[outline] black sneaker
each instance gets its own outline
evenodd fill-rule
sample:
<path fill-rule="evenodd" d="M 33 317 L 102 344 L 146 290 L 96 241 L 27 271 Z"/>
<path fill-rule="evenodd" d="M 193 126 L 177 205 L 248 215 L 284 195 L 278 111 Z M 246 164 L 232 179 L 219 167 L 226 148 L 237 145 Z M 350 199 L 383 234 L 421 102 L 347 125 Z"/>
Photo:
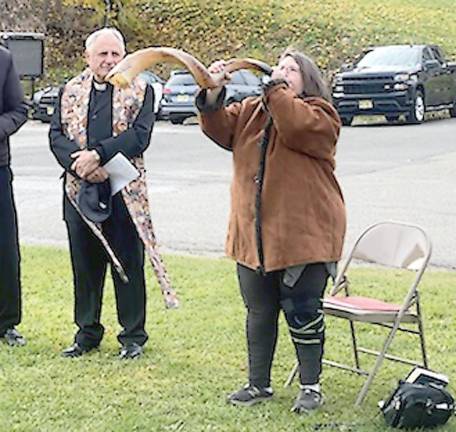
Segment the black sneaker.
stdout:
<path fill-rule="evenodd" d="M 308 388 L 304 388 L 300 390 L 300 391 L 291 410 L 293 412 L 299 414 L 313 411 L 319 408 L 323 404 L 324 400 L 323 395 L 319 392 Z"/>
<path fill-rule="evenodd" d="M 95 347 L 84 347 L 78 344 L 79 343 L 74 343 L 74 344 L 62 351 L 61 356 L 67 358 L 75 358 L 80 357 L 91 351 L 95 349 Z"/>
<path fill-rule="evenodd" d="M 264 388 L 253 385 L 247 384 L 244 388 L 228 396 L 228 402 L 234 405 L 243 406 L 250 406 L 263 401 L 271 399 L 273 395 L 273 391 L 271 387 L 266 387 Z"/>
<path fill-rule="evenodd" d="M 119 354 L 119 358 L 123 360 L 128 359 L 136 359 L 140 357 L 143 353 L 143 349 L 139 344 L 135 343 L 132 343 L 127 345 L 123 345 Z"/>
<path fill-rule="evenodd" d="M 1 336 L 8 345 L 13 346 L 23 346 L 26 344 L 26 340 L 15 328 L 11 328 L 6 330 L 4 334 Z"/>

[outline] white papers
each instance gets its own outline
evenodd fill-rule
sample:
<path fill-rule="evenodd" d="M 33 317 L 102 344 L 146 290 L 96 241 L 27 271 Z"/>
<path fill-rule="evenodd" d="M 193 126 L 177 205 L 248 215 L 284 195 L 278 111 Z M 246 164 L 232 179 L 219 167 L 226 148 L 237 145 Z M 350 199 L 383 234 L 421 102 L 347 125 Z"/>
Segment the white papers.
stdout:
<path fill-rule="evenodd" d="M 445 386 L 449 383 L 449 379 L 446 375 L 432 371 L 428 369 L 423 368 L 416 366 L 410 373 L 406 378 L 406 382 L 416 383 L 425 385 L 431 382 L 438 385 Z"/>
<path fill-rule="evenodd" d="M 118 192 L 133 180 L 139 176 L 139 172 L 129 160 L 121 153 L 117 153 L 110 161 L 106 163 L 103 167 L 108 172 L 111 186 L 111 195 L 114 195 Z"/>

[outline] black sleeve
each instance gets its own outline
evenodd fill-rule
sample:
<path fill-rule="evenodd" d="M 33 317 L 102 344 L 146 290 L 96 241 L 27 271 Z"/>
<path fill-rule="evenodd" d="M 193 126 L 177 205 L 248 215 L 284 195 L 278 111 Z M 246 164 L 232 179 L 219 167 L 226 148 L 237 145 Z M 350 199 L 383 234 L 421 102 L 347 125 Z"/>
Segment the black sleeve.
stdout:
<path fill-rule="evenodd" d="M 105 163 L 118 153 L 121 152 L 128 158 L 132 158 L 141 155 L 148 147 L 155 119 L 155 115 L 153 112 L 154 97 L 152 88 L 148 85 L 147 86 L 143 104 L 137 117 L 132 126 L 117 136 L 105 139 L 99 142 L 94 148 L 99 154 L 101 158 L 101 164 Z"/>
<path fill-rule="evenodd" d="M 3 113 L 0 114 L 0 142 L 1 142 L 14 133 L 26 122 L 27 118 L 28 105 L 24 100 L 22 87 L 19 78 L 12 61 L 11 55 L 7 52 L 7 70 L 6 77 L 2 91 L 4 101 L 3 102 Z"/>
<path fill-rule="evenodd" d="M 219 110 L 223 107 L 226 96 L 226 87 L 224 86 L 217 97 L 216 101 L 212 105 L 207 102 L 207 89 L 201 89 L 197 94 L 195 98 L 195 104 L 198 110 L 203 113 L 212 112 Z"/>
<path fill-rule="evenodd" d="M 58 162 L 64 169 L 71 172 L 75 175 L 76 174 L 69 169 L 73 161 L 70 155 L 74 152 L 80 150 L 78 144 L 74 141 L 67 138 L 63 132 L 61 122 L 61 113 L 60 111 L 61 99 L 63 88 L 59 92 L 58 100 L 56 104 L 50 126 L 49 135 L 50 148 Z"/>

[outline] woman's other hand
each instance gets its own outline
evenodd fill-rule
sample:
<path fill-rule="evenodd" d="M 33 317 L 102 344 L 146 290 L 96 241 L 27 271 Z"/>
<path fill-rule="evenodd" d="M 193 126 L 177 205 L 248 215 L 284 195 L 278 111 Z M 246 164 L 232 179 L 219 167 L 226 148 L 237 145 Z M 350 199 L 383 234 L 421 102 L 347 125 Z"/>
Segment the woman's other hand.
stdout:
<path fill-rule="evenodd" d="M 275 66 L 271 75 L 271 80 L 286 79 L 285 76 L 285 74 L 280 70 L 279 66 Z"/>
<path fill-rule="evenodd" d="M 217 85 L 217 88 L 223 87 L 225 85 L 231 80 L 231 75 L 226 70 L 226 60 L 217 60 L 210 65 L 208 69 L 209 73 L 213 74 L 213 78 Z"/>
<path fill-rule="evenodd" d="M 226 61 L 224 60 L 217 60 L 211 64 L 208 68 L 209 73 L 214 74 L 218 74 L 224 72 L 226 67 Z"/>

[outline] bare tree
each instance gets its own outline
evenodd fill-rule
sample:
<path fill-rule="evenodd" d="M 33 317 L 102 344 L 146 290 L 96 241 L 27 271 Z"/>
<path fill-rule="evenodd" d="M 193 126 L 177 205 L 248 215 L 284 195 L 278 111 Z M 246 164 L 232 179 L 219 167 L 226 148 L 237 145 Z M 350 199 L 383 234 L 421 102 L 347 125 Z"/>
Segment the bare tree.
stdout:
<path fill-rule="evenodd" d="M 36 12 L 42 9 L 43 5 L 42 0 L 0 0 L 1 19 L 0 22 L 0 31 L 43 31 L 44 27 L 40 15 Z"/>

